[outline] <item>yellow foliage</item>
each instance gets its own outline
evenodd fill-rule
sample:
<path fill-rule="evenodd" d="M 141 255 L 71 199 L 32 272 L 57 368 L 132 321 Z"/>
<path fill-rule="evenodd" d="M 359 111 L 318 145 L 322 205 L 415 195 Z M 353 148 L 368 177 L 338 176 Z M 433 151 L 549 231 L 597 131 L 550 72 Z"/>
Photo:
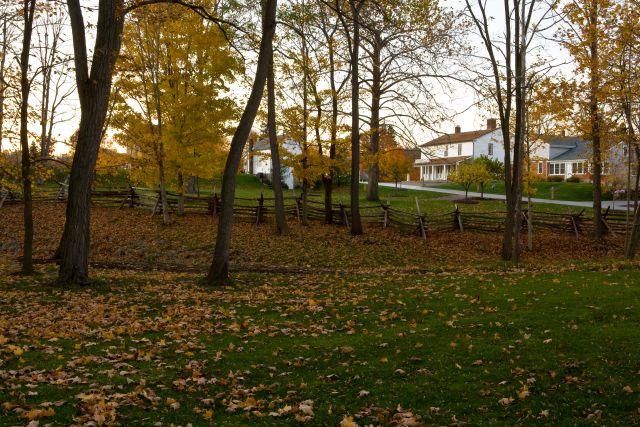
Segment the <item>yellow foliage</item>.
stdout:
<path fill-rule="evenodd" d="M 157 183 L 159 167 L 163 165 L 168 180 L 176 179 L 178 175 L 212 177 L 222 171 L 225 162 L 230 121 L 236 118 L 237 108 L 232 99 L 222 96 L 240 64 L 231 52 L 224 36 L 216 26 L 201 19 L 197 14 L 189 13 L 173 5 L 160 4 L 144 8 L 144 12 L 134 13 L 124 30 L 123 49 L 127 54 L 122 56 L 117 67 L 112 124 L 117 131 L 115 137 L 118 143 L 127 147 L 130 159 L 130 175 L 133 180 L 153 184 Z"/>

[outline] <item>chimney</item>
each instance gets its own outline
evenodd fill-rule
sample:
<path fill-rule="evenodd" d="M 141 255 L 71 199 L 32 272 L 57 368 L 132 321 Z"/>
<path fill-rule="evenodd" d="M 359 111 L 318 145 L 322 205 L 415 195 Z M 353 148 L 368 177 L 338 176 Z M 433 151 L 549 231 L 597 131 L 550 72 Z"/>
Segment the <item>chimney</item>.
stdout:
<path fill-rule="evenodd" d="M 564 137 L 566 136 L 566 130 L 563 129 L 561 132 L 561 136 Z"/>
<path fill-rule="evenodd" d="M 495 130 L 497 126 L 497 122 L 495 118 L 489 118 L 491 119 L 487 119 L 487 130 Z"/>
<path fill-rule="evenodd" d="M 461 127 L 459 126 L 455 126 L 455 134 L 460 134 L 461 132 Z"/>

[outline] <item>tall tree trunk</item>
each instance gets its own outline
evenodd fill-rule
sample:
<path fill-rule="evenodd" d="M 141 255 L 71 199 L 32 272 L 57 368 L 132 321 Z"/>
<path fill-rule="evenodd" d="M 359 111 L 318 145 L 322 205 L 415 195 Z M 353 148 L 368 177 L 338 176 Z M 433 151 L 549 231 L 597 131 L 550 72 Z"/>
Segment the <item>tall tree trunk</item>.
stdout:
<path fill-rule="evenodd" d="M 274 192 L 275 202 L 276 233 L 279 235 L 284 235 L 288 234 L 288 229 L 285 218 L 284 203 L 281 175 L 281 169 L 278 144 L 277 140 L 275 104 L 275 85 L 273 55 L 273 50 L 271 50 L 267 80 L 268 108 L 267 107 L 268 121 L 268 132 L 272 165 L 272 183 Z"/>
<path fill-rule="evenodd" d="M 625 258 L 630 259 L 634 258 L 637 250 L 638 242 L 640 239 L 640 210 L 635 203 L 634 210 L 634 214 L 631 229 L 628 235 L 625 248 Z M 630 102 L 626 102 L 625 105 L 624 112 L 627 125 L 627 135 L 629 143 L 635 139 L 635 130 L 632 118 Z M 635 155 L 636 159 L 635 170 L 636 176 L 634 192 L 636 201 L 638 199 L 640 173 L 640 146 L 635 144 Z M 632 161 L 631 144 L 628 144 L 629 154 L 628 152 L 629 171 L 630 171 Z M 630 187 L 627 190 L 627 202 L 629 206 L 630 200 Z M 627 205 L 627 213 L 629 209 Z M 630 179 L 630 173 L 629 174 L 629 181 Z"/>
<path fill-rule="evenodd" d="M 161 158 L 158 162 L 159 176 L 159 193 L 161 209 L 162 209 L 163 225 L 169 225 L 171 222 L 167 197 L 166 184 L 164 165 L 164 162 Z"/>
<path fill-rule="evenodd" d="M 185 213 L 184 212 L 185 199 L 184 192 L 184 177 L 183 175 L 180 171 L 178 174 L 178 215 L 182 217 Z"/>
<path fill-rule="evenodd" d="M 196 176 L 190 175 L 188 179 L 187 190 L 188 194 L 193 194 L 197 193 L 197 181 L 198 177 Z"/>
<path fill-rule="evenodd" d="M 332 31 L 328 31 L 326 24 L 326 15 L 322 14 L 322 29 L 328 48 L 329 70 L 329 78 L 331 98 L 330 146 L 329 151 L 330 164 L 328 173 L 323 175 L 324 193 L 324 201 L 325 221 L 328 225 L 333 222 L 332 194 L 334 177 L 335 173 L 334 161 L 336 157 L 336 149 L 338 118 L 339 113 L 338 108 L 338 86 L 336 82 L 335 41 L 334 35 L 338 26 L 334 26 Z"/>
<path fill-rule="evenodd" d="M 167 196 L 165 175 L 163 154 L 158 161 L 159 177 L 159 193 L 161 201 L 162 214 L 163 218 L 163 225 L 170 225 L 171 221 Z"/>
<path fill-rule="evenodd" d="M 379 201 L 379 156 L 380 126 L 381 76 L 381 56 L 382 40 L 379 32 L 376 30 L 373 36 L 372 57 L 372 75 L 371 98 L 371 118 L 370 127 L 371 131 L 370 142 L 370 153 L 372 157 L 372 162 L 368 171 L 369 177 L 367 191 L 367 200 L 372 201 Z"/>
<path fill-rule="evenodd" d="M 227 282 L 229 275 L 229 251 L 232 233 L 233 205 L 235 194 L 236 177 L 244 146 L 249 136 L 256 115 L 259 108 L 264 89 L 269 66 L 269 60 L 272 49 L 272 42 L 276 26 L 276 18 L 277 0 L 265 0 L 263 16 L 262 35 L 256 72 L 251 92 L 244 111 L 232 140 L 224 171 L 222 184 L 221 209 L 216 240 L 215 254 L 206 281 L 209 285 L 221 285 Z"/>
<path fill-rule="evenodd" d="M 33 225 L 32 202 L 31 173 L 31 161 L 28 137 L 28 124 L 30 81 L 28 75 L 32 33 L 33 29 L 33 22 L 35 10 L 35 0 L 24 0 L 23 5 L 23 21 L 24 25 L 22 49 L 20 61 L 21 83 L 20 114 L 21 171 L 23 186 L 23 191 L 24 207 L 23 211 L 24 231 L 23 249 L 22 270 L 22 274 L 29 275 L 33 274 L 33 262 L 32 258 L 33 244 Z"/>
<path fill-rule="evenodd" d="M 351 166 L 351 187 L 350 191 L 351 231 L 351 235 L 361 235 L 363 231 L 362 226 L 359 209 L 359 176 L 360 160 L 359 103 L 359 58 L 360 36 L 360 11 L 362 3 L 356 0 L 349 0 L 353 19 L 353 34 L 351 58 L 350 57 L 352 72 L 351 80 L 352 88 L 351 92 L 352 100 L 352 121 L 351 144 L 352 157 Z"/>
<path fill-rule="evenodd" d="M 525 13 L 526 7 L 526 1 L 520 2 L 521 9 L 514 7 L 514 14 L 516 23 L 514 40 L 516 44 L 515 55 L 515 77 L 516 91 L 515 95 L 516 113 L 516 123 L 514 137 L 513 175 L 513 196 L 515 203 L 515 208 L 513 214 L 513 243 L 511 259 L 514 263 L 520 262 L 521 245 L 522 203 L 522 189 L 524 154 L 524 147 L 526 124 L 526 43 L 527 43 L 525 22 L 527 18 Z"/>
<path fill-rule="evenodd" d="M 253 176 L 254 174 L 254 157 L 253 152 L 254 142 L 252 137 L 248 142 L 248 161 L 249 169 L 248 173 Z"/>
<path fill-rule="evenodd" d="M 103 126 L 107 112 L 112 80 L 112 70 L 119 53 L 123 26 L 123 0 L 99 1 L 96 39 L 90 74 L 88 67 L 84 20 L 79 0 L 67 0 L 73 37 L 74 52 L 77 86 L 81 109 L 81 115 L 75 152 L 70 177 L 65 226 L 60 245 L 60 265 L 58 282 L 65 284 L 85 284 L 88 277 L 88 258 L 90 242 L 90 233 L 91 187 L 101 139 L 103 134 Z"/>
<path fill-rule="evenodd" d="M 638 244 L 640 240 L 640 205 L 636 202 L 634 205 L 634 215 L 631 230 L 625 250 L 625 257 L 628 259 L 633 259 L 637 251 Z M 638 201 L 638 194 L 640 191 L 640 148 L 636 145 L 635 149 L 636 159 L 636 168 L 635 195 L 635 200 Z"/>
<path fill-rule="evenodd" d="M 6 59 L 9 46 L 7 24 L 8 16 L 3 17 L 2 30 L 2 48 L 0 60 L 0 154 L 2 151 L 2 143 L 4 135 L 4 116 L 5 92 L 7 87 L 5 78 L 6 64 Z"/>
<path fill-rule="evenodd" d="M 308 225 L 308 200 L 309 182 L 306 171 L 308 167 L 308 161 L 307 157 L 308 151 L 307 139 L 308 133 L 308 53 L 306 35 L 306 30 L 303 19 L 302 33 L 302 46 L 303 68 L 303 113 L 302 136 L 302 147 L 303 155 L 302 164 L 303 172 L 302 195 L 302 225 Z"/>
<path fill-rule="evenodd" d="M 590 95 L 589 106 L 591 127 L 593 168 L 593 184 L 594 238 L 601 239 L 604 232 L 602 220 L 602 194 L 601 187 L 602 165 L 600 122 L 599 104 L 600 76 L 598 40 L 598 1 L 591 1 L 589 7 L 590 43 L 589 41 L 590 67 Z"/>
<path fill-rule="evenodd" d="M 165 154 L 163 136 L 163 120 L 160 99 L 160 94 L 159 81 L 157 77 L 158 73 L 156 71 L 156 78 L 152 79 L 154 91 L 155 104 L 157 124 L 157 157 L 159 177 L 159 186 L 163 219 L 163 225 L 169 225 L 171 222 L 166 187 L 165 169 L 164 165 L 165 159 Z M 153 128 L 152 124 L 149 125 Z"/>

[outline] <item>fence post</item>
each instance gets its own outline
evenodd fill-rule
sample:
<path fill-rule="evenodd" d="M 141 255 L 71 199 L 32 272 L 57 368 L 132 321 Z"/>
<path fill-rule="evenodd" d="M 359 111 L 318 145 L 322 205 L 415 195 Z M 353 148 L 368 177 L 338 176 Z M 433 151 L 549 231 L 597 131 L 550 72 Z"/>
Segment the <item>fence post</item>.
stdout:
<path fill-rule="evenodd" d="M 135 205 L 136 200 L 138 197 L 136 192 L 135 191 L 134 187 L 130 186 L 130 194 L 129 207 L 133 208 Z"/>
<path fill-rule="evenodd" d="M 423 215 L 421 215 L 418 217 L 419 221 L 419 226 L 423 239 L 425 240 L 427 239 L 426 232 L 426 228 L 424 223 L 424 219 Z"/>
<path fill-rule="evenodd" d="M 464 232 L 461 214 L 459 207 L 457 204 L 455 205 L 456 209 L 454 213 L 454 225 L 455 227 L 456 225 L 460 232 Z"/>
<path fill-rule="evenodd" d="M 301 199 L 297 197 L 296 196 L 295 201 L 296 215 L 299 223 L 301 222 L 300 207 L 300 205 Z"/>
<path fill-rule="evenodd" d="M 258 204 L 256 212 L 256 225 L 257 225 L 263 221 L 263 211 L 264 197 L 262 191 L 260 197 L 258 200 Z"/>
<path fill-rule="evenodd" d="M 578 225 L 577 226 L 576 216 L 572 214 L 571 216 L 570 214 L 570 218 L 575 235 L 577 237 L 579 236 Z"/>
<path fill-rule="evenodd" d="M 347 215 L 343 205 L 341 201 L 339 204 L 341 214 L 343 221 L 344 226 L 347 228 L 349 228 L 349 223 Z"/>
<path fill-rule="evenodd" d="M 388 210 L 389 206 L 387 205 L 382 205 L 383 211 L 384 209 L 384 214 L 383 229 L 386 229 L 388 225 L 389 215 Z"/>
<path fill-rule="evenodd" d="M 606 211 L 602 215 L 601 219 L 602 223 L 605 227 L 609 233 L 615 234 L 612 230 L 608 223 L 606 219 L 610 211 L 610 207 L 607 207 Z"/>
<path fill-rule="evenodd" d="M 9 191 L 3 187 L 0 190 L 0 195 L 3 197 L 0 197 L 0 208 L 2 207 L 5 201 L 8 197 L 9 193 Z"/>
<path fill-rule="evenodd" d="M 529 219 L 528 217 L 529 213 L 528 209 L 526 209 L 521 212 L 522 214 L 522 221 L 520 226 L 521 230 L 525 228 L 525 226 L 526 226 L 528 230 L 529 224 Z"/>
<path fill-rule="evenodd" d="M 156 214 L 159 207 L 160 205 L 161 207 L 161 194 L 159 191 L 156 198 L 156 201 L 153 208 L 151 216 L 153 217 Z"/>
<path fill-rule="evenodd" d="M 418 197 L 416 195 L 415 200 L 418 216 L 419 224 L 419 228 L 421 232 L 422 237 L 426 240 L 426 232 L 424 224 L 424 218 L 421 212 L 419 201 Z"/>

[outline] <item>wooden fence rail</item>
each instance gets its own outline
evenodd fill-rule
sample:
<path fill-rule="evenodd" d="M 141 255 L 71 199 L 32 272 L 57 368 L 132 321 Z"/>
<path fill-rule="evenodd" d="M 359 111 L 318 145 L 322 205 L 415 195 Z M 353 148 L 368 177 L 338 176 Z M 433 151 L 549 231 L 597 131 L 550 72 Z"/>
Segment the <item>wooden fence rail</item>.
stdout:
<path fill-rule="evenodd" d="M 417 213 L 393 208 L 389 202 L 378 205 L 361 206 L 360 213 L 362 222 L 383 228 L 393 227 L 408 232 L 415 233 L 426 239 L 429 234 L 444 232 L 474 230 L 488 232 L 501 232 L 504 228 L 506 212 L 502 211 L 472 212 L 462 212 L 457 205 L 454 211 L 437 214 L 426 214 L 420 211 L 420 201 L 416 200 Z M 163 212 L 159 190 L 137 187 L 131 187 L 127 189 L 97 189 L 92 192 L 92 202 L 95 206 L 125 208 L 147 208 L 154 215 Z M 584 209 L 575 213 L 557 213 L 541 211 L 523 211 L 520 225 L 524 231 L 529 225 L 530 215 L 534 228 L 573 233 L 577 235 L 593 233 L 593 218 L 587 217 Z M 275 215 L 275 198 L 265 198 L 262 194 L 257 198 L 249 198 L 237 197 L 234 202 L 234 216 L 239 220 L 260 224 Z M 221 207 L 221 201 L 217 193 L 211 196 L 179 195 L 175 193 L 167 192 L 167 205 L 172 213 L 178 212 L 181 197 L 184 214 L 197 214 L 218 215 Z M 603 226 L 606 232 L 613 234 L 624 234 L 627 226 L 627 213 L 605 209 L 602 216 Z M 331 219 L 333 224 L 349 227 L 351 219 L 351 213 L 348 205 L 339 202 L 331 204 Z M 60 189 L 39 189 L 34 195 L 34 201 L 56 202 L 66 200 L 66 184 L 60 183 Z M 307 199 L 306 213 L 308 220 L 325 221 L 325 203 Z M 285 197 L 285 214 L 302 221 L 303 202 L 300 197 Z M 0 206 L 21 203 L 21 195 L 0 187 Z"/>

